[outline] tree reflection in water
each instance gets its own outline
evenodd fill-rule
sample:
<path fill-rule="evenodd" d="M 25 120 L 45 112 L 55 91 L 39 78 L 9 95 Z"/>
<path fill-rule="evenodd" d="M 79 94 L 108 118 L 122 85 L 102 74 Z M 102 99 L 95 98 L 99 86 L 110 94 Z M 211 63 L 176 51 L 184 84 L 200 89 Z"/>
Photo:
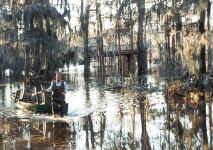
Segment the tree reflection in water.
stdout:
<path fill-rule="evenodd" d="M 140 102 L 141 117 L 141 121 L 142 131 L 141 138 L 142 142 L 141 142 L 142 144 L 141 149 L 144 150 L 151 150 L 150 141 L 149 143 L 149 138 L 146 127 L 147 125 L 146 121 L 147 121 L 146 115 L 147 117 L 146 110 L 144 102 L 145 98 L 146 99 L 143 95 L 140 99 L 140 100 L 139 104 Z"/>
<path fill-rule="evenodd" d="M 63 120 L 33 119 L 29 118 L 21 119 L 14 114 L 10 115 L 1 111 L 0 116 L 0 144 L 0 149 L 5 150 L 23 150 L 27 149 L 36 150 L 82 150 L 86 149 L 109 150 L 143 150 L 160 149 L 164 150 L 177 149 L 212 149 L 212 93 L 207 91 L 199 97 L 202 103 L 194 105 L 187 105 L 179 100 L 168 100 L 167 93 L 163 91 L 158 93 L 154 92 L 150 93 L 145 90 L 137 91 L 130 88 L 112 91 L 107 91 L 103 88 L 97 88 L 96 95 L 94 95 L 95 85 L 103 85 L 108 78 L 100 77 L 94 82 L 92 78 L 84 80 L 82 87 L 78 82 L 78 89 L 84 88 L 85 98 L 85 105 L 89 107 L 93 107 L 97 108 L 93 113 L 82 117 L 72 118 L 68 120 Z M 158 83 L 163 81 L 158 79 Z"/>
<path fill-rule="evenodd" d="M 199 102 L 201 103 L 188 105 L 186 104 L 178 104 L 178 102 L 173 104 L 168 104 L 167 120 L 167 124 L 168 134 L 174 134 L 176 143 L 170 141 L 171 137 L 169 135 L 168 138 L 168 147 L 171 148 L 177 148 L 181 150 L 188 149 L 197 149 L 197 148 L 206 150 L 212 148 L 211 140 L 212 138 L 212 131 L 211 127 L 212 121 L 212 108 L 211 104 L 212 106 L 211 100 L 212 102 L 211 92 L 209 92 L 203 91 L 203 93 L 199 98 Z M 207 125 L 207 121 L 209 121 L 209 125 Z M 207 107 L 208 109 L 208 116 L 207 113 Z M 209 137 L 208 134 L 208 128 L 209 130 Z M 207 142 L 210 141 L 210 143 Z"/>

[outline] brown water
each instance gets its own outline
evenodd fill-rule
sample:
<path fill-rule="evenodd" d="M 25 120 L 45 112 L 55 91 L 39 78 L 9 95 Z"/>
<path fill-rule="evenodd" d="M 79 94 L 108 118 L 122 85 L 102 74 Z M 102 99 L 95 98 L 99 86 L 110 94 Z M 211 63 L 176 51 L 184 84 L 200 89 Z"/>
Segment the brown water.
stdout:
<path fill-rule="evenodd" d="M 119 82 L 120 78 L 111 77 L 103 78 L 92 76 L 89 81 L 84 79 L 80 73 L 67 74 L 67 79 L 71 79 L 68 83 L 70 89 L 66 96 L 66 100 L 69 104 L 68 115 L 63 118 L 58 116 L 54 117 L 44 114 L 32 114 L 16 109 L 11 99 L 11 92 L 16 88 L 19 83 L 6 81 L 0 83 L 0 150 L 23 150 L 27 149 L 32 150 L 106 150 L 156 150 L 207 149 L 212 147 L 212 103 L 204 104 L 198 109 L 194 109 L 186 110 L 184 105 L 176 105 L 172 107 L 166 103 L 164 88 L 166 81 L 157 75 L 149 75 L 147 79 L 148 87 L 153 90 L 147 91 L 144 98 L 137 95 L 143 92 L 135 92 L 131 90 L 119 90 L 119 88 L 112 90 L 107 87 L 113 83 Z M 138 87 L 135 85 L 131 85 L 132 87 Z"/>

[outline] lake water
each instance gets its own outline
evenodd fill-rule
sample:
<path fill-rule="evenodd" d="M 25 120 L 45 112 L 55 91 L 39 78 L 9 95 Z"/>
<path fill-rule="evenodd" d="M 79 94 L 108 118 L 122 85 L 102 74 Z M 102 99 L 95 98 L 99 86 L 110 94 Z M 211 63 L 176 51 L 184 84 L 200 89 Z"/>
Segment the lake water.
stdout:
<path fill-rule="evenodd" d="M 58 116 L 54 117 L 46 114 L 34 114 L 16 109 L 11 97 L 11 93 L 15 90 L 20 83 L 8 80 L 1 81 L 0 86 L 0 150 L 92 150 L 158 150 L 207 149 L 212 147 L 212 103 L 205 103 L 202 108 L 186 110 L 184 105 L 175 104 L 175 109 L 168 104 L 165 93 L 166 80 L 157 74 L 147 76 L 147 85 L 151 90 L 137 92 L 128 88 L 121 90 L 119 86 L 115 87 L 114 83 L 120 84 L 120 78 L 112 77 L 108 76 L 104 78 L 93 73 L 89 79 L 85 79 L 81 71 L 76 70 L 66 74 L 67 81 L 69 90 L 66 95 L 66 102 L 69 103 L 68 114 L 63 118 Z M 132 84 L 131 87 L 137 89 L 136 85 Z M 146 96 L 140 97 L 141 94 Z M 113 86 L 115 88 L 108 88 Z"/>

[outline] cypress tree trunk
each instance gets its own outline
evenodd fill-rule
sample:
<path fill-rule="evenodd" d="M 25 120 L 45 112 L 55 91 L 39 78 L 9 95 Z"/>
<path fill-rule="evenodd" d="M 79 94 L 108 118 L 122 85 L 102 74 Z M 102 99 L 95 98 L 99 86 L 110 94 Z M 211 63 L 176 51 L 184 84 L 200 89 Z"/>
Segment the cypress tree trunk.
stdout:
<path fill-rule="evenodd" d="M 88 43 L 88 34 L 89 18 L 89 10 L 90 6 L 88 0 L 85 1 L 85 5 L 86 3 L 85 9 L 85 13 L 84 10 L 84 1 L 82 0 L 81 1 L 81 17 L 80 15 L 81 23 L 81 28 L 83 36 L 84 44 L 84 74 L 87 76 L 89 73 L 90 64 L 89 60 Z"/>
<path fill-rule="evenodd" d="M 2 77 L 2 69 L 0 65 L 0 81 Z"/>
<path fill-rule="evenodd" d="M 130 5 L 132 4 L 129 5 L 130 13 L 130 18 L 131 22 L 130 29 L 130 43 L 131 41 L 130 45 L 131 51 L 134 51 L 134 33 L 133 28 L 134 26 L 132 16 L 133 18 L 132 9 Z M 128 64 L 128 70 L 129 72 L 133 72 L 135 70 L 131 69 L 131 65 L 132 59 L 130 58 L 132 56 L 128 56 L 130 57 L 128 59 L 129 59 Z"/>
<path fill-rule="evenodd" d="M 84 73 L 88 74 L 89 72 L 90 64 L 89 59 L 88 44 L 88 28 L 85 28 L 83 35 L 84 45 Z"/>
<path fill-rule="evenodd" d="M 168 50 L 168 55 L 167 58 L 168 56 L 167 60 L 167 64 L 170 64 L 171 62 L 171 54 L 170 41 L 170 34 L 168 34 L 170 33 L 166 34 L 166 41 L 167 39 L 166 43 L 167 41 L 166 48 L 167 52 Z"/>
<path fill-rule="evenodd" d="M 101 15 L 100 9 L 100 5 L 101 4 L 97 3 L 97 0 L 96 1 L 96 14 L 97 30 L 97 43 L 99 55 L 100 63 L 100 68 L 103 73 L 104 62 L 103 57 L 104 57 L 103 54 L 103 29 Z"/>
<path fill-rule="evenodd" d="M 25 48 L 25 62 L 24 66 L 25 76 L 28 76 L 29 74 L 29 70 L 30 64 L 29 59 L 30 49 L 27 45 Z"/>
<path fill-rule="evenodd" d="M 176 39 L 175 41 L 176 36 L 174 34 L 172 37 L 172 64 L 175 63 L 176 59 L 175 61 L 176 56 L 175 58 L 176 48 Z"/>
<path fill-rule="evenodd" d="M 212 2 L 208 1 L 207 14 L 207 29 L 209 32 L 210 28 L 210 21 L 211 13 L 210 15 L 211 11 L 211 3 Z"/>
<path fill-rule="evenodd" d="M 200 16 L 199 29 L 201 34 L 205 32 L 205 17 L 206 13 L 205 15 L 205 10 L 202 10 Z"/>
<path fill-rule="evenodd" d="M 121 39 L 120 30 L 121 26 L 120 28 L 120 21 L 117 26 L 117 31 L 118 45 L 118 50 L 119 54 L 118 59 L 118 67 L 120 75 L 122 75 L 122 63 L 121 50 Z"/>
<path fill-rule="evenodd" d="M 201 75 L 206 72 L 206 58 L 205 60 L 206 56 L 206 47 L 205 45 L 201 45 L 201 49 L 200 58 L 201 61 L 200 66 L 200 75 Z M 205 25 L 206 19 L 205 21 L 206 17 L 206 13 L 205 10 L 202 10 L 200 16 L 200 22 L 199 27 L 201 35 L 202 34 L 206 31 Z"/>
<path fill-rule="evenodd" d="M 147 73 L 147 54 L 146 50 L 144 46 L 144 37 L 143 33 L 144 35 L 144 30 L 143 26 L 145 17 L 144 18 L 145 14 L 145 0 L 139 0 L 141 1 L 137 1 L 138 13 L 139 13 L 138 20 L 138 35 L 137 39 L 138 55 L 138 72 L 139 80 L 141 79 L 142 75 L 145 75 L 143 74 Z"/>
<path fill-rule="evenodd" d="M 201 48 L 201 52 L 200 57 L 201 61 L 200 72 L 202 74 L 206 73 L 206 55 L 205 51 L 206 53 L 206 49 L 205 45 L 202 45 Z"/>

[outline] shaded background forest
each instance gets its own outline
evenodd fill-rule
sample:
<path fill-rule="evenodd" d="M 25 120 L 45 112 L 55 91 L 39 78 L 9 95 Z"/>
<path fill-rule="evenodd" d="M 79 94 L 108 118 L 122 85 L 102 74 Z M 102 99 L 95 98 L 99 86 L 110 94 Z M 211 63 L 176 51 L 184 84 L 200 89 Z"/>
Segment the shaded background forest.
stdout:
<path fill-rule="evenodd" d="M 174 68 L 179 72 L 187 72 L 187 74 L 195 74 L 198 78 L 207 72 L 211 72 L 212 64 L 212 23 L 211 18 L 212 2 L 208 0 L 143 0 L 139 1 L 133 0 L 82 0 L 77 2 L 73 0 L 70 1 L 66 0 L 2 0 L 0 3 L 0 44 L 1 48 L 0 52 L 1 62 L 0 71 L 2 77 L 6 69 L 12 69 L 15 75 L 23 74 L 27 75 L 31 74 L 35 75 L 43 70 L 54 71 L 66 65 L 75 64 L 84 64 L 85 73 L 89 71 L 91 61 L 103 71 L 104 66 L 110 65 L 116 67 L 120 75 L 124 75 L 125 69 L 127 69 L 129 73 L 139 77 L 144 74 L 149 70 L 148 64 L 157 63 L 162 65 L 162 69 L 168 71 Z"/>

